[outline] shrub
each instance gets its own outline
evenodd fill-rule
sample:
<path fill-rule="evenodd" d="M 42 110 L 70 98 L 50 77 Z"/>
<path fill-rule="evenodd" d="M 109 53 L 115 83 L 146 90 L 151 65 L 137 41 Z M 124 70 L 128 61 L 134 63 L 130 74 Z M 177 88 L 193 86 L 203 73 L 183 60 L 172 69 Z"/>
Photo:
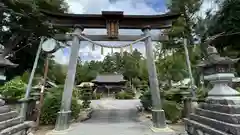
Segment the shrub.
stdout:
<path fill-rule="evenodd" d="M 125 95 L 125 92 L 123 91 L 116 93 L 115 96 L 116 99 L 124 99 Z"/>
<path fill-rule="evenodd" d="M 171 88 L 173 89 L 166 90 L 161 92 L 161 97 L 162 95 L 164 99 L 171 101 L 177 101 L 175 102 L 180 103 L 182 101 L 183 97 L 182 93 L 181 95 L 181 90 L 179 89 L 174 88 L 176 89 Z"/>
<path fill-rule="evenodd" d="M 240 91 L 240 87 L 237 87 L 236 89 L 239 93 Z"/>
<path fill-rule="evenodd" d="M 180 119 L 182 118 L 182 106 L 175 101 L 163 100 L 163 108 L 165 112 L 166 118 L 172 122 L 175 123 Z"/>
<path fill-rule="evenodd" d="M 81 89 L 81 100 L 83 100 L 83 104 L 82 102 L 83 106 L 83 108 L 89 108 L 90 106 L 91 101 L 90 101 L 92 98 L 92 92 L 91 87 L 85 86 Z"/>
<path fill-rule="evenodd" d="M 75 99 L 81 99 L 81 89 L 74 88 L 73 91 L 73 96 L 77 98 Z"/>
<path fill-rule="evenodd" d="M 134 98 L 134 94 L 126 92 L 127 91 L 120 91 L 122 92 L 117 92 L 119 93 L 115 94 L 115 98 L 118 99 L 133 99 Z"/>
<path fill-rule="evenodd" d="M 54 124 L 56 121 L 59 110 L 60 112 L 61 101 L 62 97 L 63 87 L 59 86 L 61 87 L 54 88 L 51 88 L 46 94 L 42 108 L 41 113 L 40 123 L 46 125 L 50 124 Z M 71 115 L 73 119 L 76 119 L 80 113 L 81 105 L 78 104 L 77 99 L 73 94 L 71 105 L 71 111 L 72 111 Z"/>
<path fill-rule="evenodd" d="M 140 88 L 139 88 L 141 93 L 143 93 L 149 90 L 149 86 L 147 85 L 141 85 Z"/>
<path fill-rule="evenodd" d="M 150 91 L 147 91 L 141 94 L 143 95 L 140 96 L 140 100 L 145 110 L 150 111 L 152 106 L 151 94 Z"/>
<path fill-rule="evenodd" d="M 94 92 L 93 95 L 93 97 L 92 98 L 96 100 L 101 98 L 102 96 L 102 94 Z"/>
<path fill-rule="evenodd" d="M 197 98 L 200 99 L 205 99 L 206 98 L 208 94 L 208 90 L 205 88 L 198 88 L 196 91 Z"/>
<path fill-rule="evenodd" d="M 176 122 L 180 119 L 182 115 L 181 110 L 182 112 L 182 108 L 181 105 L 177 102 L 176 101 L 162 100 L 163 102 L 162 101 L 163 108 L 165 112 L 166 116 L 167 119 L 174 123 L 175 122 Z M 142 104 L 145 109 L 145 110 L 150 111 L 152 107 L 152 102 L 151 95 L 150 91 L 146 91 L 140 98 Z"/>
<path fill-rule="evenodd" d="M 12 99 L 20 99 L 24 97 L 25 92 L 26 88 L 26 84 L 22 81 L 20 77 L 17 77 L 13 79 L 4 84 L 0 89 L 0 91 L 1 95 L 5 98 Z"/>

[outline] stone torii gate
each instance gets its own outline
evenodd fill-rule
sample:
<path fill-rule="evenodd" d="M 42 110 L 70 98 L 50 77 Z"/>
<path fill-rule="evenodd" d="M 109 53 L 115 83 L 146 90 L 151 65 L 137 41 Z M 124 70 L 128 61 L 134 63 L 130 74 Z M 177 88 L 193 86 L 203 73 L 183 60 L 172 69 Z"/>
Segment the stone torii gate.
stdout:
<path fill-rule="evenodd" d="M 164 29 L 172 27 L 172 22 L 180 16 L 180 14 L 176 14 L 170 13 L 159 15 L 123 15 L 123 12 L 119 12 L 103 11 L 102 14 L 63 14 L 53 13 L 46 11 L 42 11 L 45 15 L 49 17 L 49 23 L 56 27 L 62 27 L 75 28 L 74 32 L 68 36 L 64 34 L 59 34 L 55 36 L 55 39 L 60 40 L 72 40 L 71 52 L 67 75 L 65 83 L 61 106 L 56 125 L 55 130 L 59 131 L 69 129 L 69 116 L 71 112 L 70 108 L 71 104 L 72 91 L 74 84 L 76 69 L 77 62 L 80 46 L 79 42 L 85 40 L 89 41 L 95 44 L 98 44 L 93 41 L 134 41 L 133 43 L 139 42 L 144 40 L 146 49 L 147 63 L 149 78 L 151 92 L 153 104 L 152 114 L 153 118 L 153 129 L 164 128 L 166 127 L 165 116 L 164 110 L 162 108 L 159 90 L 159 86 L 156 69 L 153 56 L 153 50 L 152 41 L 159 41 L 166 40 L 167 36 L 164 35 L 160 36 L 154 36 L 150 34 L 150 29 Z M 85 35 L 81 32 L 83 32 L 84 28 L 103 29 L 107 28 L 107 35 Z M 140 29 L 143 31 L 143 35 L 119 35 L 118 29 Z"/>

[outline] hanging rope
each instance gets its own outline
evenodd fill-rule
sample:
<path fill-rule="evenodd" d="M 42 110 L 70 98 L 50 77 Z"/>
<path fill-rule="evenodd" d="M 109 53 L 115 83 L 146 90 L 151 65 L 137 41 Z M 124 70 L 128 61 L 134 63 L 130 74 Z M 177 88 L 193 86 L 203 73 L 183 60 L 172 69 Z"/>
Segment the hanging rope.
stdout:
<path fill-rule="evenodd" d="M 123 55 L 123 48 L 120 48 L 120 53 L 122 57 Z"/>
<path fill-rule="evenodd" d="M 101 47 L 101 55 L 105 54 L 104 53 L 104 49 L 105 48 Z"/>
<path fill-rule="evenodd" d="M 95 44 L 92 44 L 92 50 L 95 51 Z"/>
<path fill-rule="evenodd" d="M 133 47 L 131 43 L 130 45 L 130 51 L 132 54 L 133 51 Z"/>
<path fill-rule="evenodd" d="M 114 52 L 112 47 L 111 50 L 111 54 L 115 53 Z"/>
<path fill-rule="evenodd" d="M 139 42 L 149 37 L 151 36 L 149 35 L 145 36 L 130 43 L 121 45 L 113 46 L 111 46 L 103 44 L 93 41 L 90 39 L 82 35 L 75 34 L 73 33 L 69 33 L 69 35 L 74 35 L 79 37 L 87 41 L 91 42 L 91 43 L 102 47 L 109 48 L 123 48 Z"/>

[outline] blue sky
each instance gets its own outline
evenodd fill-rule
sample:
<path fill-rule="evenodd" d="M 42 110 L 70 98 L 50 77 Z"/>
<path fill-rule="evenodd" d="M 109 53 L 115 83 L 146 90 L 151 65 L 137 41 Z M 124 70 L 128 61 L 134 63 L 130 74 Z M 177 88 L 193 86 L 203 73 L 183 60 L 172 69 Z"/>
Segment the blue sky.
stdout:
<path fill-rule="evenodd" d="M 140 15 L 161 14 L 167 12 L 166 3 L 170 0 L 66 0 L 66 1 L 69 5 L 69 13 L 74 13 L 79 14 L 83 13 L 88 14 L 100 14 L 102 10 L 103 11 L 124 11 L 124 14 L 129 14 L 134 15 L 132 14 Z M 87 42 L 81 42 L 81 45 L 79 55 L 83 61 L 94 60 L 102 60 L 107 54 L 111 52 L 111 49 L 104 49 L 104 55 L 101 55 L 101 53 L 100 48 L 96 48 L 95 52 L 91 50 L 91 46 L 92 45 Z M 55 57 L 54 59 L 59 63 L 63 64 L 67 64 L 69 60 L 70 49 L 69 48 L 65 48 L 65 49 L 59 51 L 55 53 Z M 86 29 L 85 28 L 84 33 L 89 34 L 96 34 L 101 35 L 106 34 L 106 30 Z M 119 30 L 120 34 L 124 34 L 131 35 L 129 34 L 138 35 L 142 34 L 141 30 Z M 143 43 L 139 43 L 132 46 L 137 49 L 145 55 L 145 49 Z M 120 44 L 122 43 L 116 42 L 102 42 L 105 44 L 112 45 Z M 205 10 L 209 4 L 205 2 L 205 6 L 201 8 Z M 160 32 L 158 31 L 152 31 L 152 34 L 157 34 Z M 114 52 L 119 52 L 120 50 L 118 49 L 114 49 Z M 129 50 L 129 48 L 125 48 L 125 50 Z"/>
<path fill-rule="evenodd" d="M 166 12 L 165 0 L 66 0 L 69 5 L 69 12 L 79 14 L 83 13 L 92 14 L 97 14 L 102 13 L 100 12 L 104 10 L 107 11 L 124 11 L 124 14 L 137 14 L 142 15 L 142 14 L 146 15 L 153 14 L 161 14 L 165 12 Z M 82 41 L 80 50 L 79 55 L 83 61 L 94 60 L 102 60 L 107 54 L 111 52 L 111 49 L 104 49 L 104 55 L 101 55 L 100 47 L 95 50 L 97 51 L 93 51 L 91 50 L 91 46 L 92 45 L 87 42 L 83 42 Z M 69 48 L 64 48 L 66 49 L 61 50 L 54 54 L 56 55 L 55 60 L 59 63 L 63 64 L 67 64 L 68 63 L 70 50 Z M 142 34 L 141 30 L 120 30 L 120 34 L 128 34 L 138 35 Z M 93 30 L 87 29 L 83 32 L 89 34 L 106 34 L 106 30 Z M 143 53 L 145 52 L 143 43 L 139 43 L 132 46 L 137 49 Z M 102 42 L 105 44 L 112 45 L 121 44 L 123 43 L 115 42 Z M 114 52 L 119 52 L 120 50 L 118 49 L 114 49 Z M 160 33 L 157 31 L 153 31 L 153 33 Z M 125 50 L 129 50 L 129 48 L 125 48 Z"/>

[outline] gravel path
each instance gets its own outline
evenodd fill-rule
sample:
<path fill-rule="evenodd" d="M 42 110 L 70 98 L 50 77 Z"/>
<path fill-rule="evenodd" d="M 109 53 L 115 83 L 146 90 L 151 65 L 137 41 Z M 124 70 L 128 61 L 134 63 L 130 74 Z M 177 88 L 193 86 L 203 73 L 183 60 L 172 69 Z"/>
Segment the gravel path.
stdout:
<path fill-rule="evenodd" d="M 137 111 L 136 106 L 137 106 L 141 105 L 139 100 L 118 100 L 108 99 L 105 99 L 101 100 L 93 100 L 90 106 L 95 109 L 93 111 L 91 119 L 88 120 L 84 122 L 80 123 L 73 124 L 68 132 L 64 133 L 64 135 L 94 135 L 98 134 L 103 135 L 156 135 L 154 134 L 161 135 L 175 135 L 177 134 L 157 133 L 152 133 L 150 130 L 151 121 L 147 119 L 139 116 L 140 115 Z M 179 126 L 173 125 L 175 126 L 169 126 L 178 132 L 178 134 L 184 132 L 184 128 L 180 124 Z"/>
<path fill-rule="evenodd" d="M 136 106 L 137 106 L 141 105 L 139 100 L 118 100 L 108 99 L 105 99 L 101 100 L 96 100 L 92 102 L 91 107 L 95 109 L 92 115 L 92 118 L 82 123 L 79 123 L 75 125 L 72 129 L 67 135 L 94 135 L 98 134 L 105 135 L 151 135 L 155 134 L 150 131 L 150 129 L 151 121 L 150 121 L 146 119 L 140 119 L 139 114 L 137 111 Z M 162 135 L 169 135 L 167 134 L 167 133 L 163 133 Z M 162 134 L 157 133 L 160 135 Z"/>

